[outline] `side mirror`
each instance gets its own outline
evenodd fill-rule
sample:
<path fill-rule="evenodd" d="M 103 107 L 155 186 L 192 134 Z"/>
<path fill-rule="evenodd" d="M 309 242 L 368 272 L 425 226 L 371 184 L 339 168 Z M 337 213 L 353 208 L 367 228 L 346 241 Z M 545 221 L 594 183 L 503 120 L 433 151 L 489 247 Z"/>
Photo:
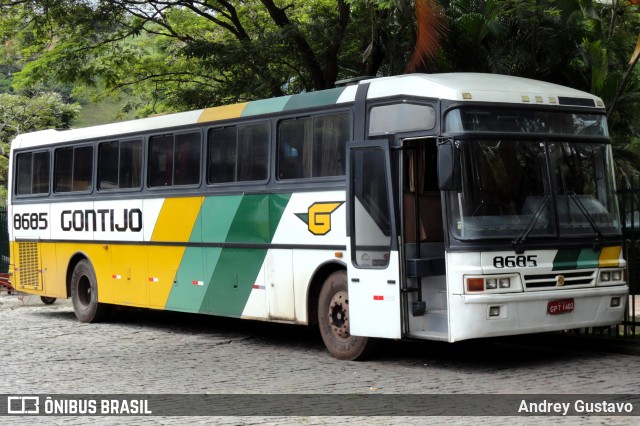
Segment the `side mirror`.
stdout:
<path fill-rule="evenodd" d="M 444 191 L 459 190 L 460 188 L 459 174 L 457 168 L 457 153 L 453 141 L 449 140 L 438 144 L 438 162 L 437 167 L 439 188 Z"/>

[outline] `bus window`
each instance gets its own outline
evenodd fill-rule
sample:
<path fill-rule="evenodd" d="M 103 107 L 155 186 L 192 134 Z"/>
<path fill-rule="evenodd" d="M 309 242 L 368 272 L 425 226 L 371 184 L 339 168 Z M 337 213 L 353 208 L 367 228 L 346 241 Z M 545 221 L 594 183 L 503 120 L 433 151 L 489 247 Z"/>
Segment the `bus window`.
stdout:
<path fill-rule="evenodd" d="M 345 147 L 345 142 L 350 139 L 350 118 L 347 112 L 329 115 L 297 119 L 285 120 L 280 123 L 278 145 L 278 178 L 283 179 L 294 179 L 316 177 L 343 176 L 345 172 L 345 163 L 344 159 Z"/>
<path fill-rule="evenodd" d="M 209 160 L 208 162 L 207 183 L 211 184 L 235 181 L 236 147 L 236 134 L 237 130 L 235 126 L 231 127 L 212 129 L 209 132 L 208 145 L 208 154 Z"/>
<path fill-rule="evenodd" d="M 209 159 L 207 175 L 209 184 L 231 182 L 260 181 L 266 180 L 268 175 L 269 127 L 267 122 L 242 126 L 211 129 L 209 133 L 208 148 L 208 155 Z"/>
<path fill-rule="evenodd" d="M 16 195 L 28 195 L 47 194 L 49 191 L 49 151 L 32 153 L 25 153 L 17 155 L 16 160 L 17 167 L 16 178 Z"/>
<path fill-rule="evenodd" d="M 98 163 L 98 190 L 141 188 L 142 154 L 142 140 L 132 140 L 134 141 L 114 142 L 110 142 L 99 144 Z"/>
<path fill-rule="evenodd" d="M 82 146 L 73 148 L 72 147 L 56 149 L 54 156 L 54 192 L 58 193 L 88 191 L 92 189 L 93 151 L 93 146 Z"/>
<path fill-rule="evenodd" d="M 149 187 L 155 187 L 169 186 L 173 185 L 173 135 L 162 135 L 149 138 Z"/>
<path fill-rule="evenodd" d="M 404 132 L 422 130 L 429 130 L 435 128 L 435 111 L 433 107 L 429 105 L 422 105 L 403 103 L 379 106 L 372 108 L 370 113 L 369 130 L 369 135 L 380 135 L 400 132 Z"/>
<path fill-rule="evenodd" d="M 304 118 L 302 119 L 288 120 L 282 121 L 279 128 L 278 145 L 278 177 L 281 179 L 290 179 L 307 178 L 311 176 L 310 153 L 306 148 L 312 141 L 311 130 L 312 118 Z"/>
<path fill-rule="evenodd" d="M 149 187 L 156 187 L 180 185 L 197 185 L 200 180 L 200 167 L 201 141 L 200 132 L 193 132 L 184 134 L 154 136 L 149 139 Z"/>
<path fill-rule="evenodd" d="M 349 116 L 343 113 L 317 117 L 314 121 L 314 141 L 313 164 L 313 177 L 326 176 L 341 176 L 345 174 L 345 142 L 350 139 L 350 129 Z"/>
<path fill-rule="evenodd" d="M 175 156 L 174 185 L 196 185 L 200 183 L 200 168 L 201 136 L 200 132 L 193 132 L 195 133 L 177 134 L 175 140 Z"/>
<path fill-rule="evenodd" d="M 260 124 L 245 126 L 239 126 L 238 131 L 237 166 L 237 181 L 257 181 L 266 180 L 268 175 L 269 127 L 267 123 L 260 123 Z"/>

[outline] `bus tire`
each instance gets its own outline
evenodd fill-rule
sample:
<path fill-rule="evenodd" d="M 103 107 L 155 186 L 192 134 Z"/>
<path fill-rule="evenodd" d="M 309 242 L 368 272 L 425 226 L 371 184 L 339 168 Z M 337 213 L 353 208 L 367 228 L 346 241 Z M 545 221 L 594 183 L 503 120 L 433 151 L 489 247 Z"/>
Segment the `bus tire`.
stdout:
<path fill-rule="evenodd" d="M 110 306 L 102 303 L 98 303 L 98 295 L 97 282 L 95 272 L 91 264 L 88 260 L 84 259 L 79 261 L 74 270 L 71 279 L 71 295 L 74 311 L 77 318 L 80 322 L 87 323 L 91 323 L 103 321 L 108 315 L 110 311 Z"/>
<path fill-rule="evenodd" d="M 49 305 L 54 304 L 57 299 L 53 297 L 41 296 L 41 300 L 45 305 Z"/>
<path fill-rule="evenodd" d="M 347 275 L 345 271 L 336 271 L 327 277 L 320 292 L 318 300 L 318 319 L 320 332 L 326 347 L 333 357 L 344 360 L 356 360 L 365 358 L 370 351 L 372 341 L 366 337 L 354 336 L 349 333 L 349 317 Z"/>

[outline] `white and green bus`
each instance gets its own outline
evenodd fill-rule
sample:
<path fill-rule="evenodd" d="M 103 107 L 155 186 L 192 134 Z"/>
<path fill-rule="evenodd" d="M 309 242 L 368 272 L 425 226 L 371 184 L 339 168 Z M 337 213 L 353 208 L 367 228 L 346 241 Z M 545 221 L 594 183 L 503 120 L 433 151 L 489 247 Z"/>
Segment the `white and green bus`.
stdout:
<path fill-rule="evenodd" d="M 71 298 L 77 318 L 84 323 L 105 320 L 114 304 L 317 326 L 331 355 L 345 360 L 365 356 L 373 338 L 410 338 L 449 341 L 617 324 L 623 319 L 628 291 L 609 137 L 603 101 L 590 94 L 557 85 L 509 76 L 462 74 L 410 75 L 364 80 L 334 89 L 72 130 L 50 130 L 20 135 L 12 142 L 9 171 L 9 207 L 12 281 L 17 290 L 52 298 Z"/>

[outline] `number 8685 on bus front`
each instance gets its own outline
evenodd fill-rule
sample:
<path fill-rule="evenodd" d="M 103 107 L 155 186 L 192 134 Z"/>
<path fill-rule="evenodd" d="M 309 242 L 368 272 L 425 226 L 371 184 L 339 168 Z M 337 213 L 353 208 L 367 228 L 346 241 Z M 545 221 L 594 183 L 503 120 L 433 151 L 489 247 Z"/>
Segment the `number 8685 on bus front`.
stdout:
<path fill-rule="evenodd" d="M 514 255 L 512 256 L 495 256 L 493 259 L 493 264 L 494 268 L 500 269 L 504 268 L 527 267 L 538 267 L 537 255 Z"/>

